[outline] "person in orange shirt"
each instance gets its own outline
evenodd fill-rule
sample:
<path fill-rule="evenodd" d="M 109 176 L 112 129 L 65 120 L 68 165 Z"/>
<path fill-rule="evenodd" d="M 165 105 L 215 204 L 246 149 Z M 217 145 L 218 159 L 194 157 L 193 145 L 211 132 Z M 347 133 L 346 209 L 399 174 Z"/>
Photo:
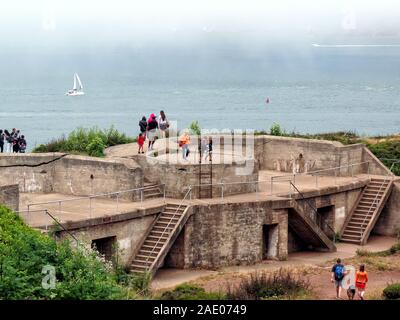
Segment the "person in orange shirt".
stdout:
<path fill-rule="evenodd" d="M 179 147 L 182 147 L 182 151 L 183 159 L 187 161 L 187 158 L 190 152 L 189 149 L 190 141 L 190 137 L 188 133 L 186 132 L 185 132 L 180 136 L 179 141 Z"/>
<path fill-rule="evenodd" d="M 366 284 L 368 281 L 368 275 L 366 271 L 365 270 L 365 265 L 363 264 L 361 264 L 359 268 L 359 271 L 356 272 L 356 286 L 358 293 L 359 298 L 362 300 L 364 300 L 364 296 L 366 285 Z"/>

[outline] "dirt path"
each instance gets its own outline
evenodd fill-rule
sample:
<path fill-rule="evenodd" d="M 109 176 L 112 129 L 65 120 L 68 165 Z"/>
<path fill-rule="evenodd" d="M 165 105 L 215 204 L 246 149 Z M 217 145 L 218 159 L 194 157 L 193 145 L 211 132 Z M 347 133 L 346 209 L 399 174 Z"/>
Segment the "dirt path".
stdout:
<path fill-rule="evenodd" d="M 380 299 L 382 295 L 382 290 L 386 287 L 388 283 L 396 282 L 400 282 L 400 254 L 386 257 L 356 257 L 356 251 L 361 248 L 372 252 L 376 252 L 388 249 L 397 241 L 393 238 L 387 237 L 371 237 L 368 246 L 363 247 L 347 244 L 338 244 L 338 251 L 333 253 L 309 252 L 302 252 L 291 254 L 287 261 L 264 261 L 258 264 L 249 266 L 241 266 L 221 268 L 217 271 L 203 270 L 191 270 L 161 269 L 157 274 L 152 284 L 152 289 L 158 292 L 170 289 L 182 283 L 190 283 L 198 285 L 202 287 L 207 291 L 220 292 L 226 292 L 227 288 L 237 285 L 240 281 L 251 273 L 257 271 L 272 273 L 282 268 L 288 269 L 292 272 L 309 281 L 311 289 L 311 294 L 306 298 L 313 299 L 327 300 L 335 298 L 335 291 L 334 286 L 330 281 L 330 271 L 334 260 L 338 257 L 344 258 L 344 263 L 356 266 L 362 263 L 366 264 L 370 280 L 367 287 L 365 299 Z M 342 292 L 342 298 L 347 298 L 346 292 Z"/>

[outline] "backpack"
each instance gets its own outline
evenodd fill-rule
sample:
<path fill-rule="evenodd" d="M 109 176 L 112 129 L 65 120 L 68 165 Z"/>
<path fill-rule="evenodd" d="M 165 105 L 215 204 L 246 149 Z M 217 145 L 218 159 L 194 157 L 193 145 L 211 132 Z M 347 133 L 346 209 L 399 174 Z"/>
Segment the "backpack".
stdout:
<path fill-rule="evenodd" d="M 344 266 L 340 264 L 338 264 L 337 266 L 336 264 L 335 273 L 335 280 L 339 281 L 343 279 L 344 277 Z"/>

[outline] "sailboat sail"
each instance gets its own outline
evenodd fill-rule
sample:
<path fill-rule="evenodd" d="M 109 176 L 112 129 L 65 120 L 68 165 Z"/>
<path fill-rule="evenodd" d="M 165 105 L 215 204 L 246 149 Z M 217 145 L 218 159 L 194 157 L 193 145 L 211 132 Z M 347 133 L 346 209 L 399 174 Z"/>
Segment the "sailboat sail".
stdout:
<path fill-rule="evenodd" d="M 73 91 L 74 90 L 78 89 L 77 88 L 77 76 L 76 78 L 77 74 L 75 72 L 74 77 Z"/>
<path fill-rule="evenodd" d="M 76 78 L 78 82 L 79 86 L 79 90 L 82 90 L 83 88 L 83 86 L 78 74 L 76 74 Z"/>
<path fill-rule="evenodd" d="M 66 95 L 71 96 L 78 96 L 83 95 L 85 94 L 82 89 L 83 89 L 83 86 L 79 76 L 77 73 L 74 73 L 74 78 L 73 89 L 68 91 L 67 91 Z"/>

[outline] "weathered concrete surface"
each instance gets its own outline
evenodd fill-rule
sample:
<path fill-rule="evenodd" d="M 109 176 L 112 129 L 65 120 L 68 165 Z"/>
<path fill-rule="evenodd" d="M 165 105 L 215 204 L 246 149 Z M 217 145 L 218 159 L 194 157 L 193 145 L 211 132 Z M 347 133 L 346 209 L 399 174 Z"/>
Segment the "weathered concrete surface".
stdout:
<path fill-rule="evenodd" d="M 20 192 L 41 192 L 48 193 L 53 192 L 74 195 L 87 195 L 97 193 L 104 193 L 137 188 L 142 187 L 143 183 L 143 175 L 142 170 L 138 164 L 132 159 L 103 159 L 84 156 L 68 155 L 58 153 L 45 153 L 41 154 L 0 154 L 0 172 L 3 184 L 18 184 Z M 126 194 L 121 197 L 131 198 L 133 194 Z"/>
<path fill-rule="evenodd" d="M 400 234 L 400 181 L 393 183 L 393 188 L 391 193 L 382 212 L 381 213 L 376 225 L 374 229 L 373 228 L 373 233 L 381 235 L 392 236 L 396 236 Z"/>
<path fill-rule="evenodd" d="M 15 211 L 19 210 L 19 189 L 17 184 L 12 184 L 14 185 L 4 185 L 0 186 L 0 204 L 2 204 Z"/>

